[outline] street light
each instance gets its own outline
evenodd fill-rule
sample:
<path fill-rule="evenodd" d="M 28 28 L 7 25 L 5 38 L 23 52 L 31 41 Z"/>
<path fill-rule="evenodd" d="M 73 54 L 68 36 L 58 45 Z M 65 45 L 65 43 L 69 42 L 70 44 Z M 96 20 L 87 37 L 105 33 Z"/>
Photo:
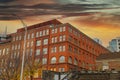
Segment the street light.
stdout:
<path fill-rule="evenodd" d="M 27 26 L 24 22 L 18 15 L 14 14 L 12 14 L 12 15 L 17 17 L 21 22 L 22 23 L 25 30 L 24 42 L 23 49 L 22 62 L 21 69 L 20 80 L 24 79 L 23 78 L 23 74 L 24 66 L 25 57 L 26 47 L 26 43 L 27 31 Z"/>

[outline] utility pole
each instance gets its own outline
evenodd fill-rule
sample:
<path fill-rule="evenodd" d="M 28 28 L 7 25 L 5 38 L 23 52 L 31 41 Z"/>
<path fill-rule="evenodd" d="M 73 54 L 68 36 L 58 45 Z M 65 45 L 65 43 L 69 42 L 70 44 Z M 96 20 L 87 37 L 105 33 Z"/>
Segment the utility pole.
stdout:
<path fill-rule="evenodd" d="M 23 48 L 22 61 L 21 69 L 20 80 L 23 80 L 23 74 L 24 66 L 25 56 L 26 48 L 26 44 L 27 32 L 27 26 L 24 22 L 18 15 L 14 14 L 12 14 L 12 15 L 17 17 L 21 22 L 22 23 L 25 30 L 24 43 Z"/>

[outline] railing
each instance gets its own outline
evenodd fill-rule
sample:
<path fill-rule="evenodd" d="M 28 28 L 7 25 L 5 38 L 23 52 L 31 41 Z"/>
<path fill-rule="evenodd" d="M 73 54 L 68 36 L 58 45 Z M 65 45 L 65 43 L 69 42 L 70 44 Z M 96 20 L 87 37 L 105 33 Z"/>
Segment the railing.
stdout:
<path fill-rule="evenodd" d="M 52 80 L 56 79 L 54 80 L 120 80 L 120 72 L 115 71 L 117 72 L 113 72 L 111 71 L 112 72 L 107 72 L 93 71 L 89 72 L 91 71 L 69 71 L 71 72 L 67 71 L 69 72 L 63 72 L 65 73 L 61 72 L 48 71 L 44 71 L 43 76 L 43 80 Z M 55 79 L 56 74 L 57 76 L 57 78 Z M 64 75 L 64 77 L 60 77 L 63 75 Z"/>

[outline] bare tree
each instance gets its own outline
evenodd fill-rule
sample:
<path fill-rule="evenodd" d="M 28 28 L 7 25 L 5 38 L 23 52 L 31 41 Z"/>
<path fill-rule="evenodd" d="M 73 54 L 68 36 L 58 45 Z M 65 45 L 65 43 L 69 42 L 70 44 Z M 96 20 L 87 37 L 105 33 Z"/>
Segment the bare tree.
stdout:
<path fill-rule="evenodd" d="M 12 57 L 12 59 L 10 55 L 5 55 L 5 56 L 0 58 L 1 62 L 0 69 L 0 79 L 7 80 L 18 80 L 20 76 L 20 70 L 21 66 L 20 68 L 21 62 L 21 61 L 20 57 L 16 56 L 18 57 Z"/>
<path fill-rule="evenodd" d="M 21 64 L 21 56 L 23 55 L 19 56 L 14 56 L 13 54 L 9 54 L 1 57 L 0 55 L 0 79 L 5 80 L 19 80 L 20 78 Z M 32 80 L 34 79 L 34 74 L 38 72 L 39 73 L 41 71 L 42 67 L 42 60 L 41 62 L 42 58 L 41 57 L 41 61 L 40 59 L 39 61 L 40 57 L 37 61 L 32 55 L 29 55 L 25 56 L 24 71 L 23 75 L 25 76 L 23 76 L 25 79 L 26 75 L 28 77 L 29 75 L 29 79 Z"/>
<path fill-rule="evenodd" d="M 29 79 L 32 80 L 34 79 L 34 75 L 35 73 L 39 73 L 40 69 L 42 69 L 42 65 L 40 59 L 39 61 L 39 57 L 38 59 L 34 59 L 34 57 L 32 56 L 27 56 L 25 60 L 25 64 L 24 75 L 28 77 L 29 75 Z"/>

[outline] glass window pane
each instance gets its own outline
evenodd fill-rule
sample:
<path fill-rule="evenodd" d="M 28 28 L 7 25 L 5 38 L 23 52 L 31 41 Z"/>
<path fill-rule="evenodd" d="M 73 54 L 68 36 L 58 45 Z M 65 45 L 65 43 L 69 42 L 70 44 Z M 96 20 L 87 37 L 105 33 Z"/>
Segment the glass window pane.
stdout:
<path fill-rule="evenodd" d="M 56 62 L 56 57 L 52 57 L 51 60 L 51 64 L 57 63 Z"/>
<path fill-rule="evenodd" d="M 36 56 L 40 55 L 40 49 L 37 49 L 36 52 Z"/>
<path fill-rule="evenodd" d="M 62 55 L 59 59 L 59 63 L 61 63 L 65 62 L 65 57 L 63 56 Z"/>

